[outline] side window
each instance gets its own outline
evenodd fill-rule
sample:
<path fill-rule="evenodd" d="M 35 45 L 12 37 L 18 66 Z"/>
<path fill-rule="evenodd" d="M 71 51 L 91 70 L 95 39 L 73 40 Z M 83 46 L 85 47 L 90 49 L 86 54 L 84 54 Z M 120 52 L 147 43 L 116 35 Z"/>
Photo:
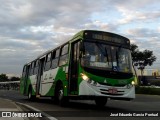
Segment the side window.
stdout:
<path fill-rule="evenodd" d="M 26 66 L 26 64 L 23 68 L 22 78 L 23 77 L 27 76 L 26 75 L 26 71 L 27 73 L 26 69 L 27 71 Z"/>
<path fill-rule="evenodd" d="M 64 46 L 63 46 L 61 50 L 62 50 L 61 53 L 61 55 L 64 55 L 68 53 L 68 44 Z"/>
<path fill-rule="evenodd" d="M 51 53 L 50 53 L 47 55 L 46 62 L 49 62 L 51 58 Z"/>
<path fill-rule="evenodd" d="M 66 64 L 68 60 L 68 44 L 64 45 L 61 49 L 61 53 L 60 56 L 59 66 Z"/>
<path fill-rule="evenodd" d="M 60 49 L 59 49 L 52 51 L 52 59 L 51 57 L 52 63 L 51 67 L 52 69 L 57 67 L 58 66 L 58 62 Z"/>
<path fill-rule="evenodd" d="M 30 71 L 30 75 L 33 75 L 34 67 L 34 62 L 31 63 Z"/>
<path fill-rule="evenodd" d="M 28 64 L 27 67 L 27 76 L 30 76 L 31 70 L 31 64 Z"/>
<path fill-rule="evenodd" d="M 55 58 L 59 57 L 60 49 L 57 49 L 56 52 Z"/>
<path fill-rule="evenodd" d="M 50 69 L 51 65 L 51 53 L 49 53 L 46 57 L 45 70 L 46 71 L 48 71 Z"/>
<path fill-rule="evenodd" d="M 34 74 L 38 74 L 38 61 L 37 59 L 34 63 Z"/>

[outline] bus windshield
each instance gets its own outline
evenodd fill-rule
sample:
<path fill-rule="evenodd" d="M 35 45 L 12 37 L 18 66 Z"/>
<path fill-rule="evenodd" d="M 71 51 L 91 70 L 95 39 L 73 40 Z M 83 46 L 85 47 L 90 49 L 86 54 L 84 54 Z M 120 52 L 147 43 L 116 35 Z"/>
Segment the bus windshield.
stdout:
<path fill-rule="evenodd" d="M 132 72 L 131 61 L 131 54 L 129 49 L 124 49 L 126 48 L 119 47 L 98 42 L 84 42 L 84 48 L 85 48 L 83 56 L 82 54 L 81 63 L 84 68 L 85 67 L 97 69 L 101 69 L 113 71 L 122 72 L 130 73 Z"/>

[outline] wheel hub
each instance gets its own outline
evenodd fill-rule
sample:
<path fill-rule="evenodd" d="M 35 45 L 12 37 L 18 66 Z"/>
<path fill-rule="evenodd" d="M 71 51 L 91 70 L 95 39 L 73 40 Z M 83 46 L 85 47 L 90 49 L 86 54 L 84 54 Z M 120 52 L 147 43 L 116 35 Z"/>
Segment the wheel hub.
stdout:
<path fill-rule="evenodd" d="M 63 90 L 61 90 L 63 89 L 59 90 L 59 100 L 61 100 L 63 96 Z"/>

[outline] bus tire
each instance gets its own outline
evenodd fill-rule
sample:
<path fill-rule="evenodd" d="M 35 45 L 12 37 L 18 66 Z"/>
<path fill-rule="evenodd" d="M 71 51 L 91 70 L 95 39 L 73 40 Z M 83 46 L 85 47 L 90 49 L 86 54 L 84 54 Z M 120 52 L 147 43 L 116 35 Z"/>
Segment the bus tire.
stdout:
<path fill-rule="evenodd" d="M 97 97 L 96 99 L 95 97 L 95 102 L 98 107 L 104 107 L 106 104 L 108 100 L 106 97 Z"/>
<path fill-rule="evenodd" d="M 64 96 L 64 92 L 63 85 L 62 83 L 58 85 L 56 90 L 55 97 L 55 102 L 59 104 L 61 106 L 66 106 L 66 105 L 68 102 L 68 100 L 66 96 Z"/>
<path fill-rule="evenodd" d="M 31 101 L 35 100 L 35 96 L 33 95 L 32 94 L 32 89 L 33 88 L 29 87 L 28 95 L 28 99 Z"/>

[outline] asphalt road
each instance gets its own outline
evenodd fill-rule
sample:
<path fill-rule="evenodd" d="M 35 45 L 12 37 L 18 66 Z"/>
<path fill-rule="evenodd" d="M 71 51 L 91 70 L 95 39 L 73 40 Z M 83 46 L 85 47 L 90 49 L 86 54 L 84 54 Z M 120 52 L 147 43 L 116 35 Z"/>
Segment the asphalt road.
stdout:
<path fill-rule="evenodd" d="M 70 101 L 70 103 L 65 107 L 61 107 L 57 105 L 56 106 L 50 98 L 42 98 L 33 102 L 29 101 L 26 96 L 20 95 L 21 94 L 17 91 L 9 90 L 10 91 L 0 90 L 0 98 L 4 98 L 12 100 L 16 102 L 18 102 L 29 105 L 54 117 L 61 120 L 68 120 L 72 119 L 79 120 L 104 120 L 108 119 L 117 120 L 121 119 L 125 120 L 138 119 L 136 120 L 143 119 L 147 120 L 145 119 L 159 120 L 160 118 L 160 117 L 106 117 L 107 116 L 112 113 L 122 113 L 126 114 L 131 113 L 133 114 L 134 112 L 138 114 L 147 112 L 148 113 L 155 113 L 159 112 L 159 116 L 160 116 L 160 96 L 152 95 L 136 95 L 136 99 L 132 101 L 127 101 L 109 100 L 108 102 L 104 108 L 99 108 L 95 105 L 94 101 L 86 100 L 88 101 Z"/>

